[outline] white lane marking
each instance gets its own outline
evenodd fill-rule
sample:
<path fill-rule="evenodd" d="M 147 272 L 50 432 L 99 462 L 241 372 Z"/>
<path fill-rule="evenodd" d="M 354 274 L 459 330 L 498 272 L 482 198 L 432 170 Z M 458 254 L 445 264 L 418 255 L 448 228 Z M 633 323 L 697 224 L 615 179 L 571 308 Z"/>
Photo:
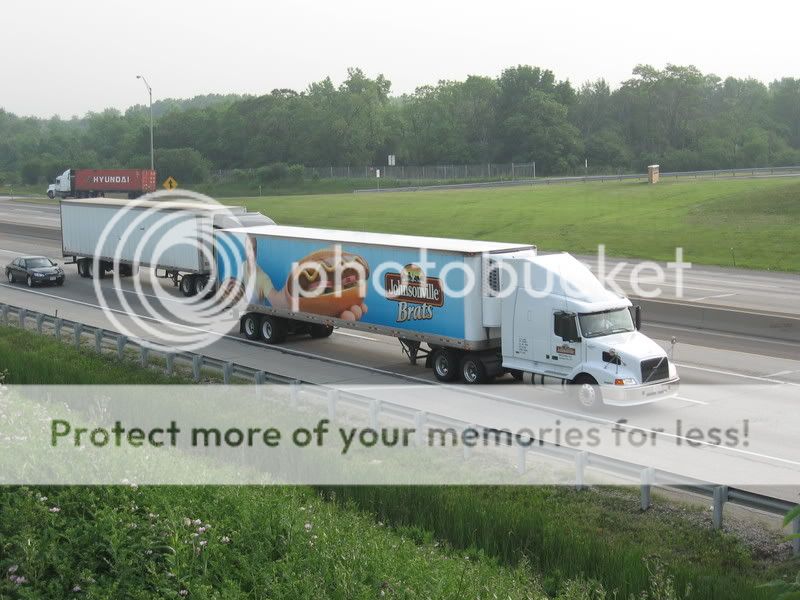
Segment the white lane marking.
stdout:
<path fill-rule="evenodd" d="M 688 300 L 691 302 L 699 302 L 704 300 L 722 298 L 729 297 L 737 295 L 737 293 L 727 293 L 725 294 L 721 294 L 706 296 Z"/>
<path fill-rule="evenodd" d="M 681 396 L 674 396 L 675 399 L 683 401 L 697 404 L 702 405 L 708 405 L 709 403 L 704 401 L 692 399 Z"/>
<path fill-rule="evenodd" d="M 778 372 L 766 375 L 763 376 L 769 378 L 785 375 L 786 375 L 797 372 L 796 370 L 784 370 Z"/>
<path fill-rule="evenodd" d="M 350 337 L 362 339 L 371 341 L 376 342 L 380 342 L 385 341 L 380 339 L 363 335 L 357 334 L 350 332 L 342 331 L 337 329 L 334 334 Z"/>
<path fill-rule="evenodd" d="M 114 286 L 102 286 L 106 289 L 111 289 L 125 293 L 132 294 L 137 296 L 142 295 L 151 298 L 184 304 L 190 303 L 191 301 L 180 298 L 172 297 L 167 294 L 170 297 L 163 298 L 157 295 L 145 293 L 143 292 L 140 294 L 134 290 L 129 290 L 122 288 Z"/>

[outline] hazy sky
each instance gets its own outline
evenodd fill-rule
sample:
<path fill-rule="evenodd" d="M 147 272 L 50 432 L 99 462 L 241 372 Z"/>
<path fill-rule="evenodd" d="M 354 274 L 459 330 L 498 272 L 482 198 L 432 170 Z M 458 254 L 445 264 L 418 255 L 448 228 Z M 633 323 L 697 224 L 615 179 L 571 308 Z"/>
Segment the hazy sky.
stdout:
<path fill-rule="evenodd" d="M 155 98 L 184 97 L 207 93 L 267 93 L 275 88 L 302 89 L 329 74 L 337 84 L 350 66 L 360 66 L 371 77 L 383 72 L 392 82 L 393 93 L 412 91 L 418 85 L 445 79 L 463 79 L 467 74 L 496 75 L 505 67 L 522 63 L 551 68 L 559 79 L 569 78 L 574 84 L 604 76 L 614 87 L 629 76 L 634 64 L 689 64 L 721 76 L 750 76 L 766 81 L 783 76 L 800 77 L 800 50 L 797 36 L 800 7 L 796 2 L 671 1 L 667 2 L 597 1 L 548 2 L 500 0 L 481 2 L 438 0 L 310 0 L 303 2 L 217 2 L 173 0 L 124 2 L 110 0 L 64 1 L 4 0 L 0 5 L 0 106 L 16 114 L 47 116 L 57 113 L 65 117 L 111 106 L 121 108 L 147 101 L 143 84 L 134 77 L 141 71 L 153 86 Z"/>

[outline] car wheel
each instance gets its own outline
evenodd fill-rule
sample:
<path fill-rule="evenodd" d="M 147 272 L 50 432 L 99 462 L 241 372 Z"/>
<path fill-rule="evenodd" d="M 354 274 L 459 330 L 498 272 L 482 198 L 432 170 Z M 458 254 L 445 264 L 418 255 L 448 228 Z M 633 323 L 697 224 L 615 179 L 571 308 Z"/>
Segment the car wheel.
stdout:
<path fill-rule="evenodd" d="M 318 339 L 330 337 L 332 335 L 334 328 L 333 326 L 318 324 L 312 324 L 309 330 L 310 336 L 315 339 Z"/>
<path fill-rule="evenodd" d="M 31 276 L 29 275 L 28 274 L 26 281 L 28 287 L 31 288 L 33 287 L 33 281 Z"/>
<path fill-rule="evenodd" d="M 259 315 L 253 313 L 249 313 L 242 318 L 241 327 L 243 333 L 248 340 L 255 340 L 259 338 L 260 334 L 260 320 Z"/>
<path fill-rule="evenodd" d="M 6 274 L 9 284 L 13 284 L 15 281 L 14 275 L 12 271 L 10 270 L 6 270 Z"/>
<path fill-rule="evenodd" d="M 62 286 L 63 286 L 65 280 L 64 279 L 61 279 L 57 280 L 57 286 L 61 287 Z"/>
<path fill-rule="evenodd" d="M 603 406 L 602 392 L 595 379 L 587 375 L 579 375 L 573 382 L 573 387 L 572 391 L 575 398 L 580 407 L 588 412 L 596 412 Z"/>
<path fill-rule="evenodd" d="M 439 348 L 434 354 L 432 358 L 432 366 L 436 379 L 441 382 L 450 382 L 454 380 L 458 377 L 458 356 L 455 351 L 447 348 Z"/>
<path fill-rule="evenodd" d="M 263 341 L 269 344 L 278 344 L 285 341 L 287 333 L 287 324 L 283 319 L 267 315 L 262 318 L 260 326 L 260 335 Z"/>

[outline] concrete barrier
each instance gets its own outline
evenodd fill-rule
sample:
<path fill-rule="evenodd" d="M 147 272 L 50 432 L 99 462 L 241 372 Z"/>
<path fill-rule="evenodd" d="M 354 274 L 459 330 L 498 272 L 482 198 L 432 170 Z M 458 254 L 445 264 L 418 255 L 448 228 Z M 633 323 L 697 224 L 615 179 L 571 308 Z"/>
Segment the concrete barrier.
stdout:
<path fill-rule="evenodd" d="M 642 306 L 645 322 L 663 325 L 671 325 L 776 340 L 800 343 L 800 318 L 780 313 L 754 312 L 685 302 L 647 299 L 631 297 L 631 301 Z"/>

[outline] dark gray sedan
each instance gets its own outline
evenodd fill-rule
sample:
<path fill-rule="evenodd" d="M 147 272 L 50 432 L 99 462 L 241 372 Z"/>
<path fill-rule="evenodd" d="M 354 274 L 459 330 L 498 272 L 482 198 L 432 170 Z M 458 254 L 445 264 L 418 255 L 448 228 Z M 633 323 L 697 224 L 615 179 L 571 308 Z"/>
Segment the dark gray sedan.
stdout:
<path fill-rule="evenodd" d="M 63 270 L 57 263 L 46 257 L 40 256 L 25 256 L 17 258 L 6 266 L 5 271 L 6 277 L 9 283 L 24 282 L 30 287 L 41 285 L 63 285 L 65 278 L 65 274 Z"/>

